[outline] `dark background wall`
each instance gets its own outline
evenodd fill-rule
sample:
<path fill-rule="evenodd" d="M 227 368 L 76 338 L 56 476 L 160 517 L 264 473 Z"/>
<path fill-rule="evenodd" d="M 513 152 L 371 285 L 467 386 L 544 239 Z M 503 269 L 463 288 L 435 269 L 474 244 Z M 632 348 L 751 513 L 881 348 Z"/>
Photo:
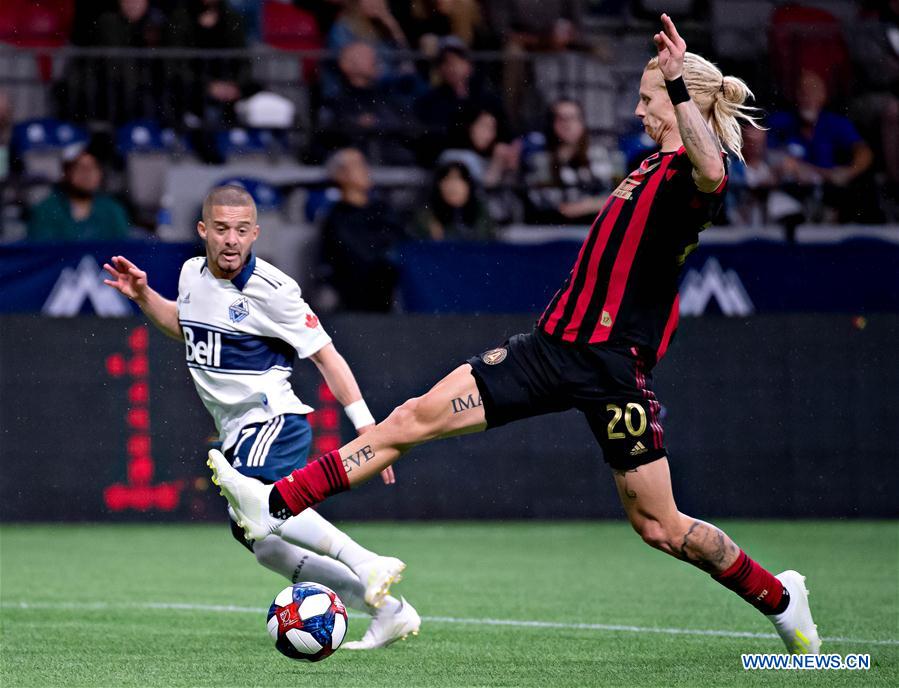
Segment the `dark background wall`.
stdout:
<path fill-rule="evenodd" d="M 840 315 L 765 315 L 743 320 L 710 317 L 684 320 L 672 349 L 655 371 L 656 390 L 662 403 L 676 497 L 682 510 L 698 516 L 775 517 L 896 517 L 899 513 L 898 315 L 869 316 L 866 322 Z M 205 444 L 215 428 L 198 400 L 184 366 L 181 345 L 150 330 L 145 370 L 141 362 L 143 320 L 4 316 L 0 318 L 0 520 L 133 519 L 171 520 L 221 518 L 223 503 L 206 479 Z M 575 411 L 526 421 L 478 435 L 443 441 L 415 449 L 397 464 L 398 485 L 388 489 L 375 482 L 328 502 L 322 513 L 340 519 L 487 518 L 588 518 L 621 516 L 613 481 L 585 422 Z M 532 327 L 528 316 L 344 316 L 325 318 L 325 324 L 354 369 L 376 418 L 382 418 L 399 402 L 422 391 L 469 356 L 502 343 L 507 336 Z M 325 439 L 334 406 L 319 398 L 319 379 L 311 363 L 299 362 L 293 380 L 302 397 L 321 410 L 312 417 Z M 345 439 L 353 432 L 344 419 L 341 428 Z"/>

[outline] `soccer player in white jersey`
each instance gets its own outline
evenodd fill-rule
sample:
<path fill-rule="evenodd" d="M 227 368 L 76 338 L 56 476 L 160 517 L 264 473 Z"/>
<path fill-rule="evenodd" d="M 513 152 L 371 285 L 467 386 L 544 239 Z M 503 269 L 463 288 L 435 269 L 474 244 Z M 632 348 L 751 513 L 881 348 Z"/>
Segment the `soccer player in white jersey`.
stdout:
<path fill-rule="evenodd" d="M 239 472 L 269 484 L 305 464 L 311 444 L 311 430 L 305 415 L 314 410 L 300 401 L 289 384 L 294 355 L 311 359 L 361 435 L 376 424 L 364 401 L 352 371 L 304 300 L 295 280 L 251 252 L 260 230 L 254 201 L 247 191 L 234 185 L 214 188 L 206 197 L 197 229 L 206 246 L 206 256 L 186 260 L 180 275 L 177 302 L 166 299 L 149 287 L 147 274 L 120 255 L 104 266 L 111 277 L 104 282 L 136 302 L 157 328 L 170 337 L 184 341 L 187 365 L 200 397 L 217 425 L 225 454 Z M 232 512 L 232 531 L 263 565 L 294 582 L 310 579 L 333 588 L 348 606 L 367 612 L 374 618 L 362 640 L 343 644 L 347 649 L 375 649 L 419 631 L 420 617 L 411 605 L 388 594 L 391 584 L 399 580 L 406 565 L 397 558 L 380 556 L 364 548 L 311 509 L 286 521 L 279 532 L 254 543 L 247 541 Z M 396 482 L 391 467 L 381 473 L 385 484 Z"/>

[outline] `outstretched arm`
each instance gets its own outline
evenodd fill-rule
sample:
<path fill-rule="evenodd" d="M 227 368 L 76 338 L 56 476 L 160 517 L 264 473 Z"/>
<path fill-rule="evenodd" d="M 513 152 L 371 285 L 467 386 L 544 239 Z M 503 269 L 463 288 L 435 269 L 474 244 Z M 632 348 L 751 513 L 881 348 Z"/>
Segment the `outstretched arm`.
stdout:
<path fill-rule="evenodd" d="M 122 256 L 114 256 L 111 260 L 112 265 L 107 263 L 103 266 L 112 279 L 105 279 L 104 283 L 116 289 L 125 296 L 136 303 L 158 329 L 171 338 L 182 341 L 183 336 L 178 317 L 177 304 L 173 301 L 166 299 L 148 285 L 147 274 Z"/>
<path fill-rule="evenodd" d="M 724 178 L 725 172 L 721 156 L 720 145 L 705 119 L 693 100 L 689 99 L 674 106 L 680 135 L 688 156 L 694 168 L 693 176 L 697 186 L 702 192 L 710 192 L 715 190 Z M 686 43 L 677 31 L 673 22 L 667 14 L 661 14 L 663 31 L 655 34 L 653 38 L 658 51 L 659 67 L 666 81 L 673 81 L 682 77 L 684 56 L 686 49 Z"/>
<path fill-rule="evenodd" d="M 329 388 L 339 402 L 346 408 L 361 402 L 361 406 L 355 408 L 364 408 L 367 413 L 359 386 L 347 362 L 330 342 L 310 357 L 317 367 Z M 395 484 L 395 478 L 392 466 L 388 466 L 380 473 L 385 484 Z M 356 426 L 356 419 L 351 417 L 360 436 L 375 428 L 374 421 Z"/>

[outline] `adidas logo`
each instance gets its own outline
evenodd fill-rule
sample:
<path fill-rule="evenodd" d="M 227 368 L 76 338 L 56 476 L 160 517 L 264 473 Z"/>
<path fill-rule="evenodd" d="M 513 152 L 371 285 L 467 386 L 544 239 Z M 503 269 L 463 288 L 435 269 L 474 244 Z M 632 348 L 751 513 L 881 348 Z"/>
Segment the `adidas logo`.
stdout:
<path fill-rule="evenodd" d="M 634 447 L 633 447 L 629 453 L 632 456 L 638 456 L 643 454 L 647 452 L 647 448 L 643 444 L 643 443 L 638 441 Z"/>

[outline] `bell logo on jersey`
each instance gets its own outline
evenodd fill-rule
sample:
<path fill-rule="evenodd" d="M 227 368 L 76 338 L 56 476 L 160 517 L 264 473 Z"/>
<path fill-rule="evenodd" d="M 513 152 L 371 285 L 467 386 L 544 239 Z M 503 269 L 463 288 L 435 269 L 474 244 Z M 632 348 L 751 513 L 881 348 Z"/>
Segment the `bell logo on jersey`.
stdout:
<path fill-rule="evenodd" d="M 182 326 L 186 351 L 186 362 L 199 365 L 215 367 L 219 367 L 221 359 L 221 334 L 217 332 L 207 331 L 205 340 L 196 341 L 192 327 Z"/>

